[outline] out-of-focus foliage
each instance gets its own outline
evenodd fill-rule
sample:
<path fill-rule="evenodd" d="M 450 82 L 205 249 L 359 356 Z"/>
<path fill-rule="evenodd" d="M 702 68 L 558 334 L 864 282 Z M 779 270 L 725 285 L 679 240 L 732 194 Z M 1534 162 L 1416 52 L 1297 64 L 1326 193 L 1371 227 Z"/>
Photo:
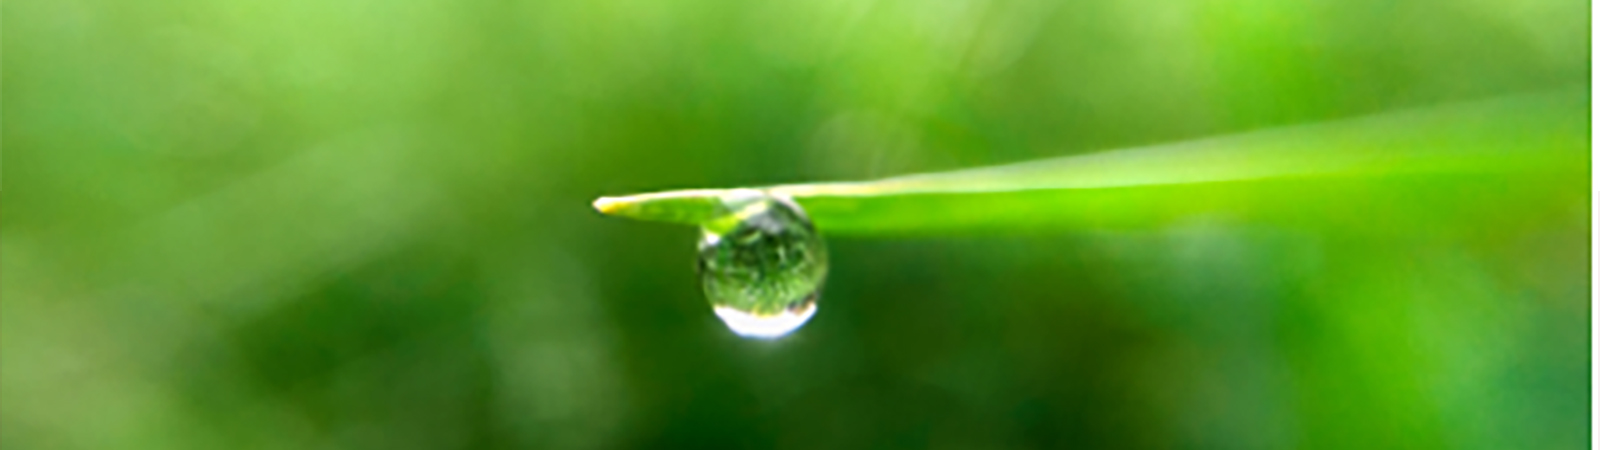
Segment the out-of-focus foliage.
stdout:
<path fill-rule="evenodd" d="M 433 0 L 203 1 L 15 0 L 0 5 L 6 218 L 0 225 L 0 448 L 299 449 L 718 447 L 1573 448 L 1588 438 L 1587 177 L 1550 178 L 1535 186 L 1490 180 L 1420 186 L 1379 182 L 1355 185 L 1379 198 L 1477 197 L 1506 207 L 1504 215 L 1474 215 L 1446 232 L 1386 236 L 1342 231 L 1340 224 L 1406 220 L 1326 195 L 1308 199 L 1296 221 L 1192 215 L 1155 228 L 1037 227 L 1025 232 L 829 240 L 831 271 L 816 317 L 798 334 L 772 342 L 737 339 L 711 315 L 694 280 L 692 230 L 605 219 L 588 208 L 594 196 L 666 189 L 878 178 L 1192 139 L 1488 97 L 1586 86 L 1589 73 L 1589 4 L 1578 1 L 1035 1 L 1015 0 L 474 2 Z M 1230 197 L 1290 192 L 1266 184 Z"/>

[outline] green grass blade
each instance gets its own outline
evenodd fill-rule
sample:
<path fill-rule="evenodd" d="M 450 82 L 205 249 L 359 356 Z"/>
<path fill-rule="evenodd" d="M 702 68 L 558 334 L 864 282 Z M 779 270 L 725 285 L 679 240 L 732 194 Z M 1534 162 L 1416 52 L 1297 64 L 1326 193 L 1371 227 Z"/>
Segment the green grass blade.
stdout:
<path fill-rule="evenodd" d="M 1161 145 L 946 172 L 904 176 L 872 181 L 780 185 L 764 190 L 790 197 L 802 205 L 819 228 L 831 234 L 866 234 L 976 230 L 1000 231 L 1036 227 L 1117 228 L 1155 226 L 1200 216 L 1361 229 L 1388 230 L 1438 227 L 1452 222 L 1489 220 L 1499 214 L 1525 215 L 1556 211 L 1575 195 L 1586 195 L 1589 103 L 1586 90 L 1511 97 Z M 714 212 L 715 198 L 726 190 L 694 190 L 601 199 L 595 203 L 603 212 L 639 219 L 693 224 Z"/>
<path fill-rule="evenodd" d="M 602 197 L 594 201 L 592 205 L 595 209 L 605 214 L 634 219 L 693 225 L 698 225 L 717 218 L 727 213 L 721 198 L 733 191 L 722 189 L 704 189 L 702 190 L 684 190 L 645 194 L 622 197 Z"/>

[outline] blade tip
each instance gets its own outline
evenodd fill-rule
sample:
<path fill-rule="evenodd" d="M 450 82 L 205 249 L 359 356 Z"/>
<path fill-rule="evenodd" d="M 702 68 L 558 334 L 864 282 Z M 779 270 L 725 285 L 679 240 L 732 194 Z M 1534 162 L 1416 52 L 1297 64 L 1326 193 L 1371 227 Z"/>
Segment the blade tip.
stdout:
<path fill-rule="evenodd" d="M 600 197 L 592 202 L 592 207 L 602 214 L 613 215 L 619 211 L 627 203 L 623 199 L 614 197 Z"/>

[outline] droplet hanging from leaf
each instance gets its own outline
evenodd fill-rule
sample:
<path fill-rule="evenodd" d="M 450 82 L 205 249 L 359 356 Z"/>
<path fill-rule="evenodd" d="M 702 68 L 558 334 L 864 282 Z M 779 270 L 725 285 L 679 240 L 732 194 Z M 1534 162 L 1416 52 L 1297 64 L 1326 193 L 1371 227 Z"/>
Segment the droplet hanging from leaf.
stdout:
<path fill-rule="evenodd" d="M 721 198 L 727 214 L 702 224 L 702 238 L 699 244 L 698 267 L 704 291 L 716 314 L 735 333 L 745 337 L 772 338 L 782 336 L 802 326 L 815 314 L 819 291 L 827 273 L 827 256 L 825 244 L 802 209 L 789 199 L 755 190 L 732 190 Z"/>

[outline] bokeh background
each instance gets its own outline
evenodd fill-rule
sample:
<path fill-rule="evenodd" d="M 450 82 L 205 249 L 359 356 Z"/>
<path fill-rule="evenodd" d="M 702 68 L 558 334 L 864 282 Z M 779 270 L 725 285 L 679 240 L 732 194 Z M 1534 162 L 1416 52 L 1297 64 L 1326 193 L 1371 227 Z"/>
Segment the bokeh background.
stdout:
<path fill-rule="evenodd" d="M 3 7 L 4 222 L 0 224 L 0 446 L 13 449 L 919 448 L 1577 448 L 1589 442 L 1588 180 L 1563 184 L 1555 218 L 1511 231 L 1465 223 L 1465 233 L 1371 235 L 1207 217 L 1131 230 L 1069 229 L 829 239 L 834 265 L 817 317 L 799 333 L 777 341 L 740 340 L 720 325 L 697 290 L 690 229 L 604 218 L 588 208 L 593 197 L 665 189 L 855 179 L 959 168 L 1166 142 L 1515 93 L 1588 86 L 1590 5 L 1578 0 L 1044 1 L 1027 0 L 597 1 L 294 0 L 10 0 Z M 1516 216 L 1524 202 L 1495 205 Z"/>

